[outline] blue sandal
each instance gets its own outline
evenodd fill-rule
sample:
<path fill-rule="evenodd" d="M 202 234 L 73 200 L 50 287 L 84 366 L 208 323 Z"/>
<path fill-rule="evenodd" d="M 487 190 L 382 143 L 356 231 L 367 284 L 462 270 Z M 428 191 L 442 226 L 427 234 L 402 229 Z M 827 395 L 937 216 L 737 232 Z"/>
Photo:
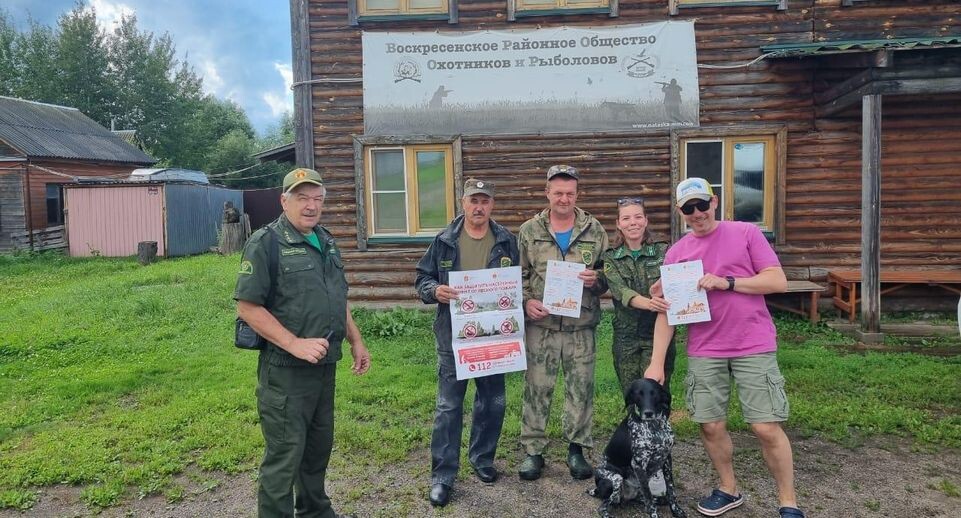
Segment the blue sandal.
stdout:
<path fill-rule="evenodd" d="M 713 517 L 718 516 L 743 504 L 745 499 L 741 494 L 735 495 L 731 495 L 718 489 L 714 489 L 711 495 L 703 499 L 698 503 L 697 510 L 704 515 Z"/>
<path fill-rule="evenodd" d="M 805 518 L 804 513 L 800 509 L 793 507 L 780 507 L 779 510 L 780 518 Z"/>

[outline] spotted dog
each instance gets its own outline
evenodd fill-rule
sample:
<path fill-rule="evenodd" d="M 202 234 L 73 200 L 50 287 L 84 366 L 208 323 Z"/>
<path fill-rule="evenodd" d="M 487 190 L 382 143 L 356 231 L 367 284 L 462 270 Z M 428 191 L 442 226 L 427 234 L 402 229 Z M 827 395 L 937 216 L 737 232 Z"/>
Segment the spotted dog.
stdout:
<path fill-rule="evenodd" d="M 678 504 L 674 488 L 671 450 L 674 443 L 674 434 L 669 422 L 671 399 L 670 393 L 656 381 L 649 379 L 639 379 L 632 382 L 625 394 L 625 403 L 627 415 L 614 432 L 605 449 L 601 465 L 595 471 L 595 486 L 588 493 L 604 501 L 597 511 L 603 517 L 608 518 L 611 504 L 618 505 L 638 499 L 651 518 L 658 518 L 657 506 L 649 488 L 649 482 L 656 472 L 662 472 L 667 489 L 666 496 L 672 515 L 676 518 L 683 518 L 687 515 Z"/>

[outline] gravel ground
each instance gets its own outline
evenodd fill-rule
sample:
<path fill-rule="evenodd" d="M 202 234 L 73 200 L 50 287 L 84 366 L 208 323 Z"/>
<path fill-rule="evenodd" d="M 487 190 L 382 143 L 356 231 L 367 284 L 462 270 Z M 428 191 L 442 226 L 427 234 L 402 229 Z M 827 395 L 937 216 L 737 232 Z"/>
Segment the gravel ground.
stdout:
<path fill-rule="evenodd" d="M 809 517 L 873 518 L 878 517 L 958 517 L 961 498 L 947 495 L 961 486 L 961 451 L 918 452 L 902 438 L 884 438 L 852 449 L 817 439 L 794 438 L 798 498 Z M 414 453 L 405 462 L 374 469 L 335 459 L 328 488 L 337 509 L 357 517 L 439 516 L 444 517 L 594 517 L 599 502 L 585 494 L 592 481 L 573 481 L 568 474 L 560 446 L 555 446 L 542 479 L 532 482 L 520 481 L 515 472 L 521 455 L 517 453 L 496 462 L 503 475 L 495 484 L 482 484 L 466 469 L 462 469 L 449 506 L 435 510 L 427 503 L 429 455 L 425 450 Z M 239 517 L 255 515 L 256 489 L 252 474 L 231 476 L 195 472 L 184 476 L 178 481 L 186 487 L 186 497 L 174 504 L 159 496 L 130 501 L 124 505 L 100 511 L 88 509 L 78 499 L 80 488 L 65 486 L 44 488 L 35 507 L 28 512 L 0 511 L 0 518 L 20 516 L 187 517 Z M 750 434 L 735 434 L 735 468 L 747 503 L 724 516 L 732 518 L 777 517 L 775 491 L 756 444 Z M 675 463 L 680 501 L 691 517 L 700 516 L 694 508 L 698 498 L 709 493 L 715 479 L 709 462 L 698 440 L 675 445 Z M 639 506 L 615 509 L 614 517 L 640 516 Z M 670 516 L 668 508 L 661 508 L 661 516 Z"/>

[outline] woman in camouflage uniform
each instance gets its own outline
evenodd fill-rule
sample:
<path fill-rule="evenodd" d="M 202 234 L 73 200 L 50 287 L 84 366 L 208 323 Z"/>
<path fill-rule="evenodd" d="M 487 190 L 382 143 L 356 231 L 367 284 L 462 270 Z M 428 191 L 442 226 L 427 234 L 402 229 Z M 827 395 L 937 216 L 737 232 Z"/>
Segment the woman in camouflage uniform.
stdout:
<path fill-rule="evenodd" d="M 664 298 L 650 296 L 651 286 L 660 279 L 660 270 L 669 242 L 665 239 L 656 238 L 650 233 L 643 198 L 623 198 L 618 201 L 617 231 L 611 246 L 604 254 L 604 270 L 614 302 L 615 312 L 613 323 L 613 357 L 615 370 L 623 392 L 636 379 L 641 378 L 650 362 L 654 329 L 657 313 L 666 311 L 667 304 Z M 665 386 L 669 387 L 674 363 L 675 347 L 673 339 L 670 343 L 665 362 Z"/>

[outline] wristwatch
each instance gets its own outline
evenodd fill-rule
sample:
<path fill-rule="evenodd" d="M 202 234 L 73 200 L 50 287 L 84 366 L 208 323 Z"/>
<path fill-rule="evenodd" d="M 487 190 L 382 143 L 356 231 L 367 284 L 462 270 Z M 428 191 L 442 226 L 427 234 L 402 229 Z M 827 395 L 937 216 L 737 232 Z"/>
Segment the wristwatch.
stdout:
<path fill-rule="evenodd" d="M 726 276 L 725 279 L 727 280 L 728 284 L 727 291 L 734 291 L 735 287 L 735 278 L 732 276 Z"/>

